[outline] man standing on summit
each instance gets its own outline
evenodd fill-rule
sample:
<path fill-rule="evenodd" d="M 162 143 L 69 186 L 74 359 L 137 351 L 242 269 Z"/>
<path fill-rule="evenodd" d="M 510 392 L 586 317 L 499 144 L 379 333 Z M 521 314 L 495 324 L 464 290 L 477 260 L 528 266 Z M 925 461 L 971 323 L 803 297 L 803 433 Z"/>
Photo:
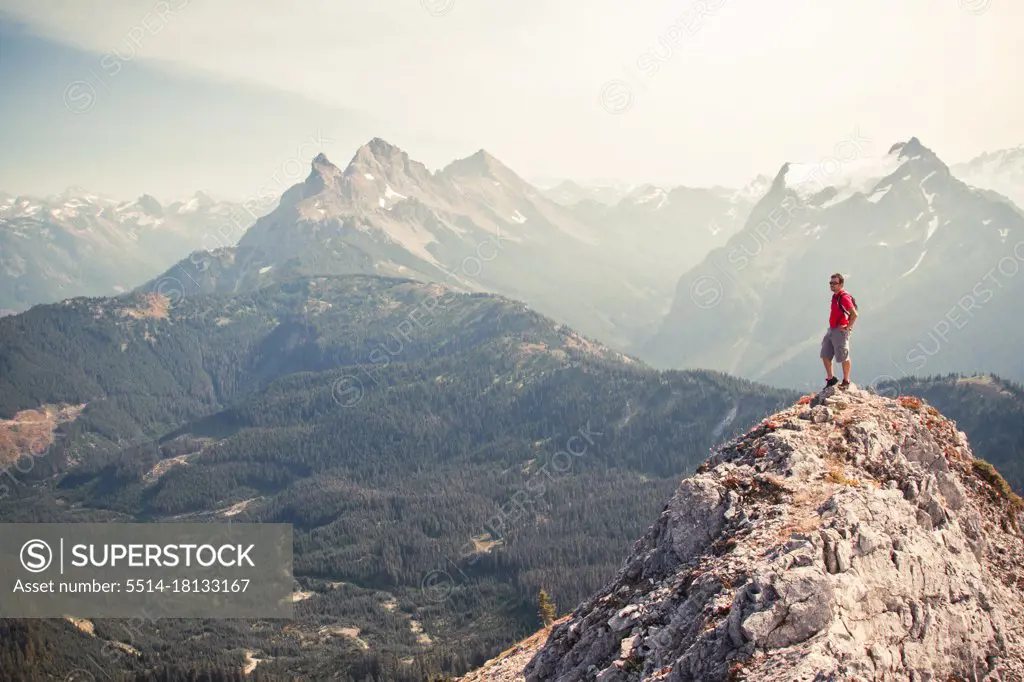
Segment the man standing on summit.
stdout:
<path fill-rule="evenodd" d="M 849 343 L 850 335 L 858 315 L 855 299 L 843 289 L 844 277 L 836 272 L 830 278 L 829 284 L 832 294 L 829 327 L 822 341 L 820 354 L 826 370 L 826 388 L 836 385 L 839 380 L 833 375 L 832 358 L 841 363 L 843 372 L 843 380 L 840 388 L 844 390 L 849 388 L 851 367 Z"/>

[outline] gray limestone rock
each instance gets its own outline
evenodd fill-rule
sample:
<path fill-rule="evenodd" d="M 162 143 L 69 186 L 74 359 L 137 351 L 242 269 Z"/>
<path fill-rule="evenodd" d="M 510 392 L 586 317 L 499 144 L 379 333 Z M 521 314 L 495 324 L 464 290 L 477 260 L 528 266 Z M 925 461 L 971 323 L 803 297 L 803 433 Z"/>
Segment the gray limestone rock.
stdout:
<path fill-rule="evenodd" d="M 673 682 L 828 680 L 1024 680 L 1024 540 L 1016 529 L 1024 522 L 1012 505 L 973 473 L 969 444 L 950 421 L 853 388 L 838 397 L 815 397 L 809 415 L 814 425 L 840 420 L 845 429 L 795 426 L 807 408 L 799 404 L 768 419 L 779 429 L 759 425 L 751 432 L 719 447 L 695 475 L 683 481 L 668 505 L 611 582 L 556 627 L 522 672 L 526 682 L 667 680 Z M 845 403 L 837 413 L 825 403 L 828 399 Z"/>
<path fill-rule="evenodd" d="M 832 414 L 830 409 L 823 405 L 815 407 L 811 409 L 811 421 L 815 424 L 823 424 L 832 421 Z"/>

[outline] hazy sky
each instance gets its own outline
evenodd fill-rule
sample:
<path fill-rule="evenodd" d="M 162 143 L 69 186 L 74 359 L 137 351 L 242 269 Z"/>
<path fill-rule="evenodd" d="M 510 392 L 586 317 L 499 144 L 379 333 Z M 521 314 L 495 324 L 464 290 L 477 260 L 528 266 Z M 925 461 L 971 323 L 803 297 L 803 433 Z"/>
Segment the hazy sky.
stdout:
<path fill-rule="evenodd" d="M 121 197 L 148 191 L 161 198 L 207 189 L 223 196 L 245 196 L 299 153 L 308 162 L 317 138 L 334 162 L 345 165 L 359 145 L 379 134 L 433 168 L 484 147 L 525 177 L 616 178 L 672 184 L 741 186 L 758 173 L 775 173 L 784 161 L 818 160 L 859 129 L 876 152 L 915 135 L 951 164 L 990 150 L 1024 144 L 1024 73 L 1019 45 L 1024 9 L 1020 0 L 516 0 L 288 0 L 0 0 L 0 190 L 46 194 L 74 184 Z M 293 162 L 287 180 L 300 179 Z"/>

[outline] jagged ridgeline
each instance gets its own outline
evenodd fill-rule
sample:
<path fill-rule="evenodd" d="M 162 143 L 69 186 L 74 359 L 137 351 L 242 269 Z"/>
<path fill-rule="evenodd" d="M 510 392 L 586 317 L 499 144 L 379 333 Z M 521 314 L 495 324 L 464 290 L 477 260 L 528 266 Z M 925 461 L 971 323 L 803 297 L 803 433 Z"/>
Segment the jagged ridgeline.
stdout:
<path fill-rule="evenodd" d="M 152 293 L 66 301 L 0 320 L 0 414 L 4 421 L 5 496 L 0 502 L 0 520 L 11 521 L 161 520 L 289 522 L 295 526 L 296 620 L 290 624 L 223 621 L 141 623 L 129 636 L 117 621 L 7 623 L 3 660 L 24 662 L 29 641 L 38 667 L 60 677 L 80 667 L 80 650 L 98 652 L 110 641 L 126 642 L 142 654 L 117 658 L 117 665 L 133 674 L 167 665 L 240 671 L 253 658 L 259 674 L 305 678 L 420 680 L 435 672 L 461 673 L 479 664 L 537 625 L 536 596 L 542 587 L 564 611 L 605 584 L 684 474 L 693 472 L 714 444 L 794 400 L 798 395 L 707 372 L 655 372 L 512 301 L 489 295 L 456 294 L 436 285 L 364 275 L 291 279 L 243 294 L 175 298 Z M 23 446 L 42 456 L 18 459 Z"/>
<path fill-rule="evenodd" d="M 308 177 L 286 190 L 271 212 L 255 221 L 242 235 L 234 228 L 218 249 L 197 251 L 142 287 L 144 291 L 199 293 L 238 293 L 297 276 L 367 274 L 439 282 L 465 292 L 492 292 L 521 300 L 581 332 L 621 348 L 652 332 L 665 313 L 680 274 L 741 227 L 753 204 L 768 185 L 757 183 L 743 190 L 677 188 L 670 191 L 648 186 L 619 197 L 613 207 L 586 202 L 567 206 L 553 200 L 484 150 L 454 161 L 435 173 L 386 140 L 375 138 L 358 149 L 347 166 L 336 166 L 322 153 L 312 160 Z"/>
<path fill-rule="evenodd" d="M 684 480 L 610 582 L 567 616 L 465 679 L 538 682 L 666 680 L 671 682 L 897 680 L 1021 680 L 1024 670 L 1024 503 L 989 464 L 974 457 L 963 432 L 934 408 L 914 397 L 891 399 L 853 390 L 799 402 L 717 449 L 693 477 Z"/>

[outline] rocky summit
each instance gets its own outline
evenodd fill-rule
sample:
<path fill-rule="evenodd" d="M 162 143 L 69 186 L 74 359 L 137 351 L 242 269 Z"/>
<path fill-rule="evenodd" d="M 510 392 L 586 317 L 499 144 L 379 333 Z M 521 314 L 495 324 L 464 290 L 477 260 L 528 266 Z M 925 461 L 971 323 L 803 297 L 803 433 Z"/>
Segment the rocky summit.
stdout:
<path fill-rule="evenodd" d="M 1024 505 L 991 466 L 973 456 L 965 434 L 950 420 L 916 397 L 887 398 L 855 388 L 809 396 L 714 451 L 693 476 L 683 481 L 646 536 L 639 540 L 613 581 L 555 625 L 528 657 L 522 646 L 514 653 L 526 665 L 517 671 L 502 670 L 488 679 L 581 681 L 850 680 L 1024 680 Z"/>

